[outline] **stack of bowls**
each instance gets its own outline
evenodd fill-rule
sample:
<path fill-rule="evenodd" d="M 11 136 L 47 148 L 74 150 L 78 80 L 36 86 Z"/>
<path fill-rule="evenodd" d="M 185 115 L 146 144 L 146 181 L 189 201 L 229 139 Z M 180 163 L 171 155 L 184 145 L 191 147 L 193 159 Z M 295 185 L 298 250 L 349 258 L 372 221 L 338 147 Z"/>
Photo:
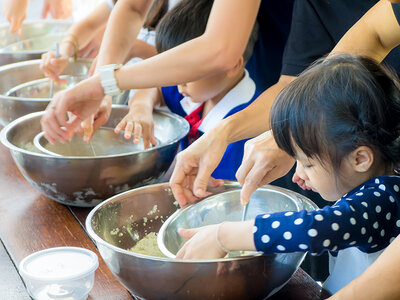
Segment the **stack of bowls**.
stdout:
<path fill-rule="evenodd" d="M 147 150 L 139 149 L 130 141 L 118 145 L 107 144 L 107 138 L 110 134 L 106 135 L 99 147 L 104 146 L 109 153 L 99 152 L 98 156 L 86 155 L 81 156 L 71 155 L 55 155 L 41 152 L 33 143 L 34 139 L 41 131 L 40 120 L 45 112 L 39 112 L 26 115 L 12 122 L 1 131 L 1 142 L 10 149 L 13 158 L 24 177 L 37 189 L 48 197 L 62 204 L 85 207 L 93 207 L 105 199 L 119 193 L 136 187 L 155 182 L 167 171 L 175 156 L 180 141 L 189 132 L 189 126 L 186 120 L 174 114 L 156 110 L 153 115 L 154 119 L 154 135 L 159 144 Z M 114 105 L 109 120 L 104 126 L 105 130 L 115 136 L 116 135 L 112 130 L 126 114 L 128 110 L 127 106 Z M 127 143 L 131 146 L 132 151 L 126 150 Z M 124 147 L 123 151 L 117 150 L 121 145 Z M 63 145 L 58 145 L 59 149 L 63 149 Z M 82 141 L 78 136 L 77 141 Z"/>
<path fill-rule="evenodd" d="M 264 299 L 278 290 L 291 278 L 304 258 L 305 253 L 281 253 L 270 255 L 262 255 L 258 253 L 246 256 L 207 260 L 186 260 L 146 255 L 129 251 L 136 243 L 151 232 L 157 233 L 162 225 L 177 209 L 177 204 L 167 183 L 142 187 L 115 196 L 105 201 L 92 210 L 86 221 L 87 231 L 96 243 L 100 253 L 110 269 L 123 285 L 134 295 L 140 298 L 155 299 Z M 185 214 L 185 209 L 177 213 L 182 217 L 180 225 L 189 227 L 203 225 L 202 217 L 207 210 L 213 223 L 226 219 L 240 219 L 242 206 L 237 198 L 240 187 L 238 183 L 227 182 L 224 186 L 213 191 L 213 195 L 228 192 L 227 200 L 219 199 L 203 200 L 205 205 L 200 204 L 197 215 Z M 302 206 L 308 210 L 317 209 L 316 205 L 306 198 L 291 191 L 266 185 L 256 193 L 257 200 L 252 199 L 253 206 L 249 208 L 250 217 L 259 211 L 270 212 L 280 210 L 297 210 Z M 175 238 L 169 237 L 171 244 L 170 251 L 175 252 L 183 242 L 174 232 Z M 170 224 L 172 229 L 172 218 Z"/>

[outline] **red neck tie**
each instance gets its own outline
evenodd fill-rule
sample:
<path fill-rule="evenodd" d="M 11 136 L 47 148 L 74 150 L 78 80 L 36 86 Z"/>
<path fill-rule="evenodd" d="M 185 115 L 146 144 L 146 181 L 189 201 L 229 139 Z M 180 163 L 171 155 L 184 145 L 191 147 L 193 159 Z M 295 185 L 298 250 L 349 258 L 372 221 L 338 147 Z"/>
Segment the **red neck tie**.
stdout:
<path fill-rule="evenodd" d="M 191 128 L 188 134 L 188 136 L 189 144 L 193 143 L 195 140 L 199 138 L 199 133 L 198 129 L 202 122 L 204 118 L 200 117 L 204 107 L 204 103 L 202 103 L 198 108 L 193 111 L 188 115 L 184 118 L 189 122 Z"/>

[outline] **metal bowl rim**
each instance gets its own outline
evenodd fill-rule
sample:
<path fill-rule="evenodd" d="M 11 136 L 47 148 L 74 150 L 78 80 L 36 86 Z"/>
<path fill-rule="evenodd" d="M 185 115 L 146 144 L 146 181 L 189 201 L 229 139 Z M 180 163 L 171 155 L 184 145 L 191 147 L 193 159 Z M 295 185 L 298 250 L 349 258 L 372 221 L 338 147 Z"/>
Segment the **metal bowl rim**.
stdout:
<path fill-rule="evenodd" d="M 90 237 L 95 240 L 95 242 L 103 245 L 110 248 L 114 251 L 124 254 L 154 261 L 174 262 L 185 263 L 199 263 L 206 264 L 204 263 L 224 262 L 228 262 L 232 261 L 253 259 L 257 257 L 266 256 L 259 252 L 254 255 L 229 258 L 211 259 L 190 259 L 192 260 L 184 259 L 168 258 L 162 257 L 158 257 L 137 253 L 115 246 L 107 242 L 98 236 L 94 231 L 90 223 L 94 215 L 102 206 L 114 201 L 118 198 L 128 194 L 132 192 L 144 189 L 149 187 L 168 186 L 169 188 L 169 183 L 161 183 L 145 186 L 127 191 L 114 196 L 102 202 L 93 208 L 88 215 L 85 222 L 85 226 L 87 230 Z M 271 254 L 272 255 L 280 254 L 281 253 Z"/>
<path fill-rule="evenodd" d="M 175 220 L 177 216 L 182 214 L 189 210 L 198 203 L 203 201 L 208 200 L 212 197 L 227 193 L 237 192 L 237 190 L 230 190 L 220 193 L 214 194 L 210 196 L 207 196 L 196 201 L 176 211 L 170 216 L 169 216 L 159 229 L 157 237 L 157 243 L 159 247 L 161 252 L 165 255 L 169 257 L 174 257 L 175 255 L 171 252 L 169 250 L 165 245 L 162 238 L 169 224 Z M 282 195 L 286 196 L 292 200 L 300 211 L 305 208 L 300 198 L 290 190 L 282 188 L 277 186 L 269 185 L 265 185 L 258 188 L 257 190 L 262 189 L 266 189 Z M 253 256 L 256 254 L 251 254 L 248 256 Z"/>
<path fill-rule="evenodd" d="M 113 251 L 127 255 L 141 258 L 154 261 L 185 263 L 191 264 L 192 263 L 199 263 L 203 264 L 217 262 L 223 263 L 228 262 L 242 260 L 247 260 L 252 259 L 259 258 L 263 256 L 272 256 L 287 253 L 277 253 L 265 255 L 260 252 L 255 255 L 247 256 L 243 256 L 230 258 L 210 259 L 195 259 L 191 260 L 171 258 L 158 257 L 141 254 L 126 250 L 113 245 L 104 240 L 95 233 L 91 225 L 91 221 L 95 213 L 101 208 L 106 205 L 110 202 L 114 202 L 118 198 L 126 196 L 134 191 L 139 191 L 151 187 L 164 187 L 170 187 L 169 183 L 160 183 L 145 186 L 129 190 L 109 198 L 100 203 L 91 210 L 87 217 L 85 221 L 85 226 L 87 231 L 89 235 L 95 242 L 113 250 Z M 224 185 L 240 188 L 240 186 L 238 182 L 226 180 Z M 302 196 L 301 201 L 305 201 L 309 203 L 312 207 L 317 208 L 316 204 L 307 198 Z M 306 252 L 295 252 L 287 254 L 300 253 L 303 255 L 301 261 L 304 259 Z M 259 188 L 266 187 L 272 187 L 269 185 L 265 185 Z"/>
<path fill-rule="evenodd" d="M 12 45 L 24 42 L 29 42 L 33 40 L 35 40 L 39 38 L 49 37 L 60 36 L 65 36 L 65 32 L 57 32 L 55 33 L 50 33 L 43 35 L 25 39 L 23 40 L 12 43 L 3 48 L 0 48 L 0 54 L 9 54 L 13 55 L 17 54 L 26 55 L 38 55 L 46 52 L 46 50 L 45 49 L 37 50 L 30 50 L 10 51 L 5 51 L 1 50 Z M 49 49 L 47 50 L 52 50 L 50 49 Z"/>
<path fill-rule="evenodd" d="M 29 21 L 24 21 L 22 25 L 22 26 L 27 25 L 27 26 L 32 25 L 38 24 L 41 25 L 41 24 L 48 25 L 60 24 L 61 25 L 68 25 L 72 26 L 73 22 L 69 20 L 31 20 Z M 26 51 L 17 51 L 19 52 L 11 51 L 4 51 L 0 52 L 0 57 L 1 55 L 5 55 L 32 54 L 39 54 L 44 52 L 42 51 L 38 52 L 30 51 L 32 52 Z M 7 25 L 3 24 L 5 25 L 0 25 L 0 28 L 4 28 L 3 27 L 7 28 L 9 27 L 8 23 Z M 61 32 L 60 30 L 60 34 L 64 33 L 65 34 L 67 33 L 65 32 Z"/>
<path fill-rule="evenodd" d="M 18 62 L 9 64 L 2 66 L 0 66 L 0 73 L 8 70 L 17 68 L 25 66 L 33 65 L 39 62 L 41 62 L 41 59 L 34 59 L 36 60 L 31 60 Z M 20 97 L 8 96 L 3 94 L 0 97 L 4 99 L 15 101 L 19 101 L 24 102 L 28 101 L 33 103 L 40 102 L 38 103 L 45 102 L 50 102 L 52 98 L 34 98 Z M 81 58 L 76 61 L 79 62 L 86 63 L 90 63 L 94 60 L 86 58 Z M 5 53 L 6 52 L 0 52 L 0 56 Z M 46 79 L 44 78 L 39 78 L 42 79 Z"/>
<path fill-rule="evenodd" d="M 162 114 L 177 120 L 186 128 L 182 131 L 186 133 L 181 136 L 177 137 L 168 143 L 162 144 L 143 151 L 138 151 L 113 155 L 92 157 L 90 156 L 53 156 L 48 154 L 32 152 L 18 147 L 9 142 L 7 138 L 7 135 L 10 130 L 20 122 L 29 119 L 42 115 L 46 112 L 45 111 L 35 112 L 25 115 L 13 121 L 7 125 L 1 130 L 0 135 L 0 140 L 3 144 L 5 146 L 11 150 L 34 156 L 41 157 L 51 158 L 61 160 L 88 160 L 90 159 L 94 160 L 99 159 L 108 159 L 120 157 L 128 157 L 140 153 L 151 152 L 158 149 L 166 147 L 178 142 L 184 137 L 186 136 L 189 131 L 189 125 L 187 121 L 182 117 L 178 115 L 171 113 L 166 112 L 162 110 L 155 109 L 158 113 Z M 126 105 L 113 104 L 111 108 L 126 108 Z"/>

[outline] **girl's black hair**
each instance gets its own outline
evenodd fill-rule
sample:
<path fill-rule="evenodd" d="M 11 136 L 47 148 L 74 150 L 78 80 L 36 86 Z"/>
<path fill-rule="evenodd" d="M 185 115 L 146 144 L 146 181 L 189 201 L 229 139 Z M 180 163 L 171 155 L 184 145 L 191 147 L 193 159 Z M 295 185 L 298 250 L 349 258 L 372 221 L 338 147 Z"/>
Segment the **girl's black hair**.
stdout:
<path fill-rule="evenodd" d="M 151 30 L 155 30 L 156 27 L 160 21 L 168 11 L 169 1 L 167 0 L 155 0 L 147 15 L 145 22 L 143 26 L 143 27 Z"/>
<path fill-rule="evenodd" d="M 274 103 L 271 112 L 271 127 L 278 146 L 290 155 L 295 156 L 295 145 L 308 157 L 317 158 L 322 162 L 328 159 L 337 173 L 343 158 L 360 146 L 368 146 L 381 158 L 384 163 L 396 167 L 400 164 L 400 85 L 397 76 L 386 67 L 368 58 L 345 55 L 340 55 L 324 60 L 319 60 L 279 93 Z"/>

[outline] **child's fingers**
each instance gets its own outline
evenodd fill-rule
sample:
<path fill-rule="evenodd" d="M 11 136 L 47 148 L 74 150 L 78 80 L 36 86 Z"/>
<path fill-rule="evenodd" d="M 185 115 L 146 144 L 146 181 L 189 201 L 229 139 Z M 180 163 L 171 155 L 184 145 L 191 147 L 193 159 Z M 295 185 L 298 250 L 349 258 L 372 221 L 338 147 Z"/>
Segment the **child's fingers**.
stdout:
<path fill-rule="evenodd" d="M 142 125 L 140 123 L 136 122 L 135 121 L 135 126 L 133 136 L 133 141 L 136 145 L 137 144 L 141 141 L 140 140 L 142 133 Z"/>
<path fill-rule="evenodd" d="M 130 139 L 132 134 L 132 132 L 134 129 L 134 123 L 131 121 L 130 121 L 126 122 L 124 137 L 126 139 Z"/>
<path fill-rule="evenodd" d="M 118 134 L 122 131 L 121 130 L 125 128 L 126 124 L 126 122 L 124 118 L 123 120 L 118 123 L 114 130 L 115 133 Z"/>

